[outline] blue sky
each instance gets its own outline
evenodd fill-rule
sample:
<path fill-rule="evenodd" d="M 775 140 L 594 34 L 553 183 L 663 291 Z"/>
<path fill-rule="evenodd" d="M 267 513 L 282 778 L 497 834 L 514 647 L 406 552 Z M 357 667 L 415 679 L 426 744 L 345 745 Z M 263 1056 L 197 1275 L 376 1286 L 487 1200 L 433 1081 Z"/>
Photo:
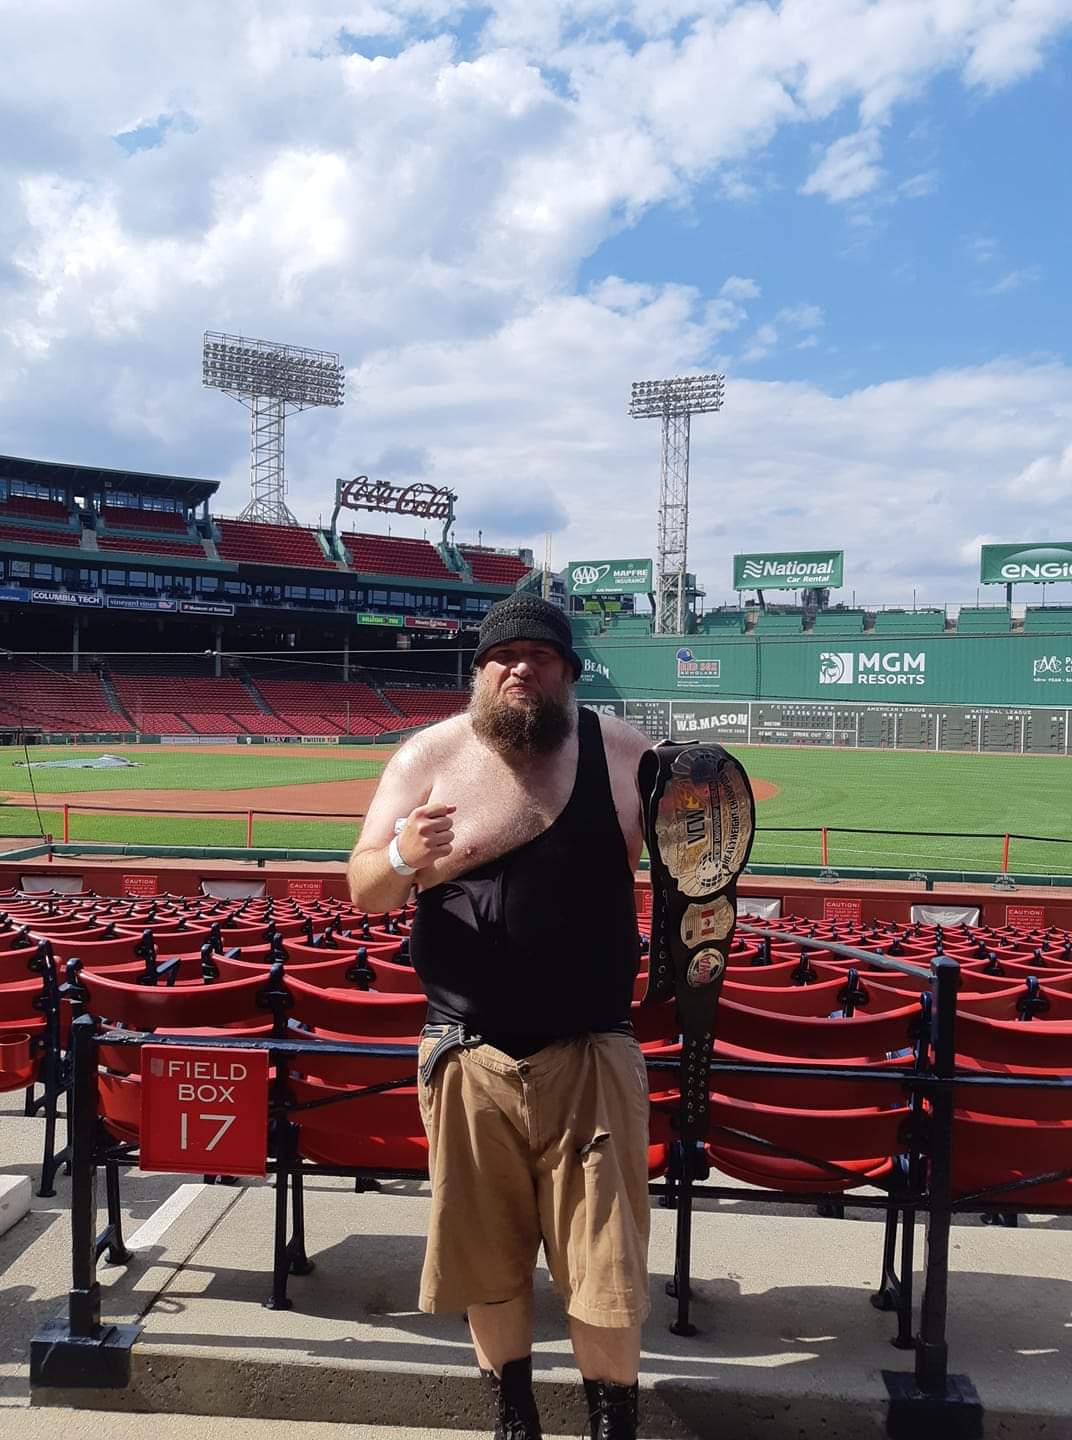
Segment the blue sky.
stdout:
<path fill-rule="evenodd" d="M 248 482 L 247 427 L 240 407 L 200 387 L 201 332 L 216 328 L 341 352 L 350 377 L 345 408 L 296 416 L 288 430 L 289 503 L 307 521 L 330 514 L 335 479 L 360 473 L 449 484 L 459 492 L 459 535 L 542 552 L 549 531 L 554 561 L 651 553 L 655 527 L 659 436 L 626 416 L 630 380 L 719 368 L 727 374 L 725 411 L 694 426 L 690 562 L 714 603 L 728 598 L 732 553 L 747 549 L 844 548 L 847 591 L 867 604 L 974 599 L 981 542 L 1071 538 L 1072 369 L 1067 248 L 1072 208 L 1066 147 L 1072 108 L 1072 11 L 1067 0 L 624 0 L 505 0 L 477 6 L 443 0 L 266 0 L 131 8 L 125 0 L 45 0 L 0 13 L 0 452 L 215 477 L 221 514 L 241 510 Z"/>
<path fill-rule="evenodd" d="M 754 307 L 758 323 L 801 301 L 821 306 L 825 321 L 814 348 L 782 350 L 735 369 L 754 378 L 814 380 L 836 392 L 937 368 L 984 364 L 1000 355 L 1045 354 L 1069 359 L 1072 316 L 1069 246 L 1072 229 L 1072 171 L 1065 148 L 1072 125 L 1072 41 L 1056 45 L 1046 67 L 1024 83 L 989 97 L 968 93 L 957 79 L 944 77 L 899 112 L 883 143 L 884 184 L 848 208 L 800 193 L 816 146 L 833 143 L 846 127 L 841 113 L 819 126 L 786 130 L 748 169 L 757 196 L 737 204 L 727 203 L 716 180 L 698 187 L 686 205 L 662 204 L 602 244 L 580 267 L 580 284 L 614 275 L 639 282 L 670 281 L 709 291 L 724 273 L 757 277 L 763 300 Z"/>

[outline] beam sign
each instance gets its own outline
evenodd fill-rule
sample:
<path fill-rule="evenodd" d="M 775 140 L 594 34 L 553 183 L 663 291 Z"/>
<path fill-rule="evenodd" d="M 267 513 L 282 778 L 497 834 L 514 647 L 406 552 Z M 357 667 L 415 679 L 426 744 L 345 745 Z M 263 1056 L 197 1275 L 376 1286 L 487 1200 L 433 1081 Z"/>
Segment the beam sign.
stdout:
<path fill-rule="evenodd" d="M 265 1176 L 267 1166 L 268 1052 L 149 1044 L 141 1048 L 142 1113 L 139 1167 L 144 1171 L 242 1176 Z"/>

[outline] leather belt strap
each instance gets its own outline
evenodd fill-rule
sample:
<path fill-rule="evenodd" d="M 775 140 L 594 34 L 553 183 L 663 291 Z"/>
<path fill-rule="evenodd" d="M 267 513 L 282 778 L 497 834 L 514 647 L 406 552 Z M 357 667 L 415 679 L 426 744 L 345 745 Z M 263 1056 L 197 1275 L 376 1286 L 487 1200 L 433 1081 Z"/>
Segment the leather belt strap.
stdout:
<path fill-rule="evenodd" d="M 472 1048 L 483 1043 L 482 1037 L 467 1033 L 463 1025 L 454 1025 L 431 1025 L 424 1028 L 421 1038 L 435 1038 L 435 1043 L 419 1067 L 420 1080 L 426 1086 L 430 1085 L 436 1069 L 441 1060 L 456 1048 Z"/>
<path fill-rule="evenodd" d="M 639 774 L 653 891 L 648 987 L 644 1003 L 657 1003 L 675 996 L 683 1043 L 680 1076 L 682 1107 L 679 1125 L 683 1140 L 703 1140 L 708 1128 L 710 1059 L 715 1036 L 718 1001 L 736 923 L 736 882 L 750 855 L 755 827 L 754 799 L 746 772 L 737 760 L 717 744 L 663 741 L 642 757 Z"/>

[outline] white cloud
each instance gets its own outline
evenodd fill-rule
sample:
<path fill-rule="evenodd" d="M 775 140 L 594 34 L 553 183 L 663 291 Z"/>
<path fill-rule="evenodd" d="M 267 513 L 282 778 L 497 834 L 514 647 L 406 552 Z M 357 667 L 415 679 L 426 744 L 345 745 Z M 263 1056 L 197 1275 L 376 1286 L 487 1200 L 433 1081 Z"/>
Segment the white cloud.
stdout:
<path fill-rule="evenodd" d="M 997 537 L 988 532 L 981 532 L 960 543 L 957 549 L 961 562 L 966 566 L 978 566 L 982 546 L 995 543 L 1001 543 Z"/>
<path fill-rule="evenodd" d="M 761 292 L 760 286 L 754 279 L 732 275 L 725 280 L 720 289 L 719 294 L 730 299 L 738 301 L 760 298 Z"/>
<path fill-rule="evenodd" d="M 822 195 L 833 202 L 844 202 L 858 199 L 878 188 L 884 172 L 878 162 L 881 150 L 878 132 L 873 129 L 866 129 L 854 134 L 843 137 L 831 144 L 802 187 L 802 193 L 808 195 Z"/>
<path fill-rule="evenodd" d="M 802 303 L 793 306 L 783 307 L 777 314 L 776 319 L 779 323 L 798 330 L 809 331 L 820 329 L 825 323 L 824 311 L 818 304 Z"/>
<path fill-rule="evenodd" d="M 766 357 L 779 340 L 779 333 L 775 325 L 768 323 L 763 323 L 757 328 L 749 344 L 739 357 L 740 363 L 745 364 L 754 363 Z"/>
<path fill-rule="evenodd" d="M 543 515 L 567 514 L 560 542 L 583 554 L 606 533 L 628 553 L 653 529 L 658 430 L 624 418 L 630 380 L 716 366 L 731 369 L 726 411 L 694 426 L 695 471 L 732 532 L 755 541 L 768 505 L 803 505 L 802 531 L 891 555 L 889 599 L 901 595 L 921 527 L 932 537 L 1002 524 L 1008 481 L 1066 444 L 1070 376 L 1057 365 L 956 371 L 834 396 L 817 387 L 735 380 L 728 336 L 750 364 L 783 345 L 811 348 L 824 316 L 807 301 L 762 314 L 759 279 L 726 271 L 752 268 L 746 247 L 711 260 L 715 288 L 703 294 L 633 271 L 575 294 L 581 263 L 655 204 L 690 206 L 700 193 L 739 204 L 778 187 L 767 162 L 771 140 L 787 131 L 807 141 L 847 131 L 817 157 L 804 191 L 854 205 L 884 188 L 880 139 L 938 75 L 988 90 L 1036 69 L 1069 19 L 1067 0 L 882 0 L 784 0 L 780 5 L 686 0 L 498 0 L 487 8 L 446 0 L 259 0 L 255 7 L 191 0 L 179 7 L 48 0 L 0 9 L 0 55 L 10 59 L 3 93 L 8 141 L 0 166 L 0 401 L 9 451 L 214 476 L 232 510 L 246 498 L 243 413 L 199 388 L 199 332 L 215 327 L 340 350 L 351 374 L 345 410 L 295 418 L 288 449 L 293 507 L 308 518 L 330 508 L 331 481 L 403 451 L 462 492 L 461 515 L 480 514 L 488 539 L 532 544 L 517 503 L 493 519 L 504 491 L 531 491 Z M 696 563 L 718 577 L 723 544 L 697 540 Z M 923 194 L 925 175 L 900 181 L 901 195 Z M 155 141 L 130 154 L 113 136 Z"/>
<path fill-rule="evenodd" d="M 1072 491 L 1072 444 L 1060 452 L 1039 456 L 1023 467 L 1011 481 L 1008 488 L 1011 496 L 1030 502 L 1042 503 L 1067 501 Z"/>
<path fill-rule="evenodd" d="M 898 184 L 898 194 L 908 199 L 923 198 L 934 193 L 938 186 L 938 177 L 936 171 L 919 172 Z"/>
<path fill-rule="evenodd" d="M 971 237 L 967 242 L 965 248 L 969 258 L 977 264 L 985 265 L 993 262 L 999 256 L 999 245 L 993 236 L 985 234 L 979 234 Z"/>
<path fill-rule="evenodd" d="M 995 296 L 1013 292 L 1037 282 L 1041 274 L 1040 266 L 1031 266 L 1010 271 L 994 283 L 983 290 L 983 294 Z"/>

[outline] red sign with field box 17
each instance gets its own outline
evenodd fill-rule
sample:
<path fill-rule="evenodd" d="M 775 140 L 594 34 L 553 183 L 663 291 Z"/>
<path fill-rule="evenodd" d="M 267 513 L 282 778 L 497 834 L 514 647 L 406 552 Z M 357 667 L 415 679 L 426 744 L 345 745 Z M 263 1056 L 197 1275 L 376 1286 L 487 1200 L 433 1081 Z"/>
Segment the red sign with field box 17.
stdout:
<path fill-rule="evenodd" d="M 266 1051 L 147 1044 L 141 1048 L 142 1103 L 139 1166 L 144 1171 L 242 1176 L 265 1176 L 267 1167 L 268 1056 Z"/>

